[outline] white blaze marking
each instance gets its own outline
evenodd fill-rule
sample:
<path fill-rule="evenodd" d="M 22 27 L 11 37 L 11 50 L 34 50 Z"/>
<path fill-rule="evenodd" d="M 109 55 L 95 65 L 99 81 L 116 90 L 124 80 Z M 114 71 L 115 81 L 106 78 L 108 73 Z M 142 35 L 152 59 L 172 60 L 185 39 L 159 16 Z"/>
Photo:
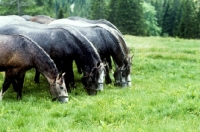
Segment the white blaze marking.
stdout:
<path fill-rule="evenodd" d="M 130 73 L 127 77 L 128 86 L 132 86 L 131 82 L 131 78 Z"/>

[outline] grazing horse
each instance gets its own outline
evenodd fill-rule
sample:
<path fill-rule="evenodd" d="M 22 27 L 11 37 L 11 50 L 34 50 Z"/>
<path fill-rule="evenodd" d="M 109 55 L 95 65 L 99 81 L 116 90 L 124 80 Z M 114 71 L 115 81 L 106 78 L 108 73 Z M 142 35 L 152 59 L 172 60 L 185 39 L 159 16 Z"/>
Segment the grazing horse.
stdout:
<path fill-rule="evenodd" d="M 118 85 L 126 85 L 121 81 L 122 79 L 122 75 L 126 75 L 125 79 L 128 84 L 128 86 L 131 86 L 131 77 L 130 75 L 131 71 L 132 59 L 133 55 L 131 56 L 129 51 L 130 51 L 128 47 L 127 46 L 122 34 L 117 28 L 117 27 L 108 21 L 103 19 L 97 20 L 90 20 L 88 19 L 75 16 L 71 16 L 73 17 L 68 17 L 69 20 L 64 19 L 57 20 L 58 22 L 64 20 L 62 21 L 68 24 L 72 24 L 78 26 L 99 26 L 107 30 L 113 34 L 118 40 L 123 47 L 125 51 L 127 56 L 128 64 L 126 67 L 122 68 L 119 68 L 116 64 L 116 69 L 114 74 L 116 83 Z M 108 63 L 110 69 L 112 69 L 111 61 L 110 57 L 107 57 L 106 59 Z M 72 20 L 76 22 L 72 22 L 70 20 Z M 51 23 L 57 23 L 55 22 L 57 21 L 53 22 Z"/>
<path fill-rule="evenodd" d="M 84 22 L 75 21 L 67 19 L 58 19 L 60 20 L 56 20 L 48 24 L 48 25 L 56 27 L 71 26 L 72 26 L 86 36 L 94 45 L 97 49 L 100 55 L 102 60 L 106 59 L 110 65 L 111 67 L 111 63 L 110 56 L 114 59 L 114 62 L 116 62 L 115 59 L 117 59 L 113 56 L 117 56 L 117 52 L 116 55 L 112 55 L 110 54 L 108 49 L 106 49 L 106 47 L 115 48 L 114 45 L 119 45 L 125 54 L 122 56 L 126 58 L 125 59 L 120 61 L 124 61 L 124 65 L 123 66 L 120 64 L 115 63 L 116 67 L 116 69 L 114 75 L 116 82 L 117 85 L 124 86 L 131 86 L 131 81 L 130 70 L 132 57 L 130 57 L 128 48 L 125 41 L 120 33 L 114 29 L 107 26 L 108 25 L 102 24 L 92 24 Z M 106 81 L 109 82 L 110 80 L 109 74 L 107 69 L 106 76 Z M 101 32 L 109 32 L 110 35 L 104 35 L 104 33 L 99 33 Z"/>
<path fill-rule="evenodd" d="M 22 35 L 0 35 L 0 71 L 5 71 L 5 79 L 3 85 L 3 87 L 0 93 L 0 100 L 2 100 L 3 96 L 8 88 L 12 84 L 14 89 L 17 94 L 17 98 L 21 100 L 22 94 L 22 90 L 25 74 L 26 71 L 32 68 L 35 68 L 42 73 L 47 80 L 50 86 L 50 91 L 53 96 L 61 102 L 68 102 L 68 95 L 66 87 L 64 81 L 63 75 L 59 75 L 55 64 L 53 61 L 45 51 L 36 43 L 27 37 Z"/>
<path fill-rule="evenodd" d="M 40 45 L 50 56 L 54 61 L 59 71 L 66 72 L 68 76 L 65 76 L 65 82 L 69 92 L 70 90 L 70 84 L 74 85 L 74 76 L 72 66 L 73 59 L 80 63 L 79 64 L 84 74 L 82 79 L 82 83 L 83 83 L 86 89 L 89 94 L 97 94 L 96 90 L 101 89 L 99 90 L 103 89 L 104 66 L 98 53 L 95 48 L 91 43 L 91 42 L 78 32 L 76 31 L 70 32 L 69 30 L 61 28 L 33 28 L 26 26 L 14 25 L 10 25 L 5 27 L 0 28 L 0 34 L 23 34 L 29 37 Z"/>
<path fill-rule="evenodd" d="M 122 35 L 114 29 L 108 28 L 107 26 L 100 24 L 101 25 L 97 25 L 107 30 L 115 36 L 115 39 L 116 37 L 118 41 L 122 46 L 126 54 L 126 59 L 128 63 L 128 64 L 121 68 L 115 64 L 116 65 L 116 69 L 114 73 L 116 84 L 117 85 L 121 86 L 125 85 L 123 86 L 129 85 L 127 86 L 132 86 L 131 81 L 131 71 L 132 61 L 133 55 L 130 55 L 130 50 L 127 45 Z M 124 83 L 125 82 L 123 81 L 124 78 L 126 83 Z"/>

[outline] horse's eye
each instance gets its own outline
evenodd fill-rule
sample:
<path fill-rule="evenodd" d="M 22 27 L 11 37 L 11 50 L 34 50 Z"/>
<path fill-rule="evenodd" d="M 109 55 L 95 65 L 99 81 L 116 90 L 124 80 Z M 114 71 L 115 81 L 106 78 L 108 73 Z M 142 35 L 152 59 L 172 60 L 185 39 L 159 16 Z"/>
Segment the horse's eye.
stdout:
<path fill-rule="evenodd" d="M 59 88 L 62 90 L 65 88 L 61 87 Z"/>

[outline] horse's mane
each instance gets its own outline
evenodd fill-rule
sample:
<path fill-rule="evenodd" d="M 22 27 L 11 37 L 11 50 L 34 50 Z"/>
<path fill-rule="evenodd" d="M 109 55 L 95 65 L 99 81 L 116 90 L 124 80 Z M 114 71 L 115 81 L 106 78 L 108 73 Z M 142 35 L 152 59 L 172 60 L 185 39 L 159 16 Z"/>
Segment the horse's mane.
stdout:
<path fill-rule="evenodd" d="M 128 56 L 129 53 L 129 49 L 126 44 L 126 42 L 123 36 L 122 37 L 122 33 L 121 35 L 119 31 L 118 33 L 118 30 L 111 28 L 109 26 L 102 24 L 98 24 L 94 26 L 99 27 L 101 27 L 105 29 L 110 32 L 114 37 L 115 35 L 115 37 L 118 41 L 118 43 L 124 47 L 122 47 Z"/>
<path fill-rule="evenodd" d="M 43 48 L 37 44 L 37 43 L 27 36 L 22 34 L 18 34 L 13 36 L 19 36 L 25 39 L 25 40 L 30 42 L 28 46 L 32 47 L 31 48 L 32 50 L 34 46 L 34 50 L 36 49 L 38 51 L 34 51 L 34 52 L 35 54 L 42 53 L 42 57 L 36 59 L 44 59 L 44 61 L 50 65 L 52 65 L 50 66 L 55 68 L 50 70 L 54 70 L 54 72 L 58 73 L 58 71 L 54 62 L 49 55 L 45 52 Z"/>
<path fill-rule="evenodd" d="M 82 42 L 81 43 L 83 42 L 80 40 L 82 38 L 78 38 L 72 31 L 74 31 L 78 33 L 80 35 L 82 36 L 80 37 L 83 37 L 89 45 L 89 47 L 92 49 L 89 51 L 94 51 L 95 55 L 99 58 L 97 59 L 100 59 L 99 52 L 98 54 L 97 50 L 92 43 L 93 42 L 89 42 L 91 41 L 89 40 L 80 32 L 74 28 L 69 26 L 65 27 L 67 26 L 63 27 L 61 27 L 59 28 L 67 31 L 77 40 Z M 65 29 L 67 28 L 71 28 L 73 30 Z"/>

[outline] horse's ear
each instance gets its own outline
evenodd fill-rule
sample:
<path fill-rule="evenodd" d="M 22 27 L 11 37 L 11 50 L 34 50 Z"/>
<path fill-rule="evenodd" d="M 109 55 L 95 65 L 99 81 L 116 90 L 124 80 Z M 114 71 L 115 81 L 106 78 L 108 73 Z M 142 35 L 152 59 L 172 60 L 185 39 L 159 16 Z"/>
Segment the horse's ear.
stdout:
<path fill-rule="evenodd" d="M 60 75 L 58 74 L 56 79 L 57 81 L 60 77 Z"/>
<path fill-rule="evenodd" d="M 67 73 L 63 72 L 65 73 L 62 73 L 62 77 L 65 77 L 63 76 Z"/>

